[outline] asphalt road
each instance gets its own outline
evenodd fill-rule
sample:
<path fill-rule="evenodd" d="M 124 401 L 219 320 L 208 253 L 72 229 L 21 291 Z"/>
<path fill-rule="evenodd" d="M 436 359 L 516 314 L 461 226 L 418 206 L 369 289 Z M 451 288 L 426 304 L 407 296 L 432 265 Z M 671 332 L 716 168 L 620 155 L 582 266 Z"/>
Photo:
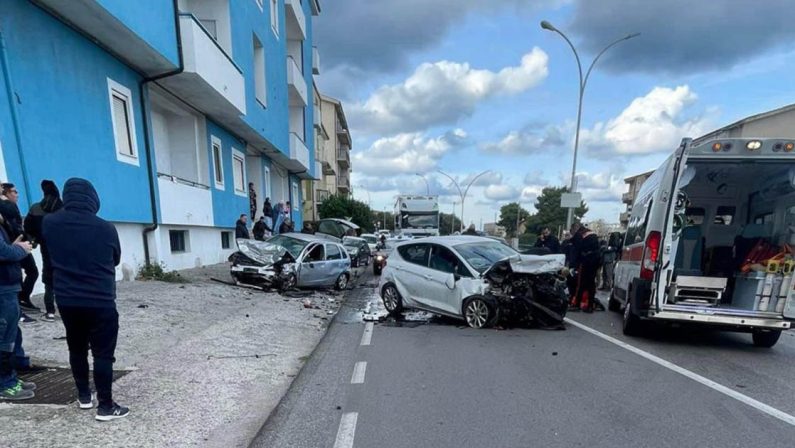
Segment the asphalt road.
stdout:
<path fill-rule="evenodd" d="M 252 447 L 577 447 L 685 447 L 792 447 L 795 443 L 795 339 L 789 332 L 772 350 L 753 348 L 748 335 L 671 329 L 653 330 L 645 338 L 624 338 L 618 313 L 570 314 L 570 320 L 616 339 L 610 342 L 569 322 L 567 331 L 511 330 L 470 330 L 454 322 L 439 319 L 369 325 L 362 321 L 363 310 L 376 301 L 373 277 L 363 277 L 364 285 L 350 292 L 346 304 L 280 406 L 264 426 Z M 643 356 L 621 345 L 621 340 L 640 350 Z"/>

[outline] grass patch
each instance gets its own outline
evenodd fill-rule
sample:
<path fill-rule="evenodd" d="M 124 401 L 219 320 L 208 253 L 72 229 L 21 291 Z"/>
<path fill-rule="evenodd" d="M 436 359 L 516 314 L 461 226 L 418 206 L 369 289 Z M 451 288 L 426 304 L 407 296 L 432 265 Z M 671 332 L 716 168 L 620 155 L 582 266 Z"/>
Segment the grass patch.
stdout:
<path fill-rule="evenodd" d="M 142 265 L 139 269 L 137 280 L 159 281 L 171 283 L 188 283 L 189 281 L 183 277 L 179 272 L 173 270 L 167 271 L 165 263 L 159 262 L 161 263 L 153 263 Z"/>

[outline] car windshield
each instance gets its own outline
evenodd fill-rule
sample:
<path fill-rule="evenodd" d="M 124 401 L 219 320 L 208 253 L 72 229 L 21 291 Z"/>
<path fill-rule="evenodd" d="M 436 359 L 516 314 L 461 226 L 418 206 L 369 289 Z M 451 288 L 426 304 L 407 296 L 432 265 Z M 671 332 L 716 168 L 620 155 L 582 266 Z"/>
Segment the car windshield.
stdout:
<path fill-rule="evenodd" d="M 430 213 L 428 214 L 414 214 L 408 215 L 406 214 L 402 215 L 402 224 L 404 228 L 413 228 L 436 227 L 438 226 L 438 213 Z"/>
<path fill-rule="evenodd" d="M 378 241 L 377 237 L 374 236 L 364 235 L 362 237 L 367 243 L 372 244 L 376 244 Z"/>
<path fill-rule="evenodd" d="M 285 248 L 293 257 L 297 259 L 300 254 L 303 250 L 310 242 L 299 239 L 290 237 L 283 235 L 277 235 L 267 240 L 268 243 L 281 246 Z"/>
<path fill-rule="evenodd" d="M 454 246 L 455 250 L 475 269 L 481 274 L 496 262 L 508 257 L 518 256 L 518 252 L 507 246 L 496 241 L 490 242 L 478 242 L 461 244 Z"/>

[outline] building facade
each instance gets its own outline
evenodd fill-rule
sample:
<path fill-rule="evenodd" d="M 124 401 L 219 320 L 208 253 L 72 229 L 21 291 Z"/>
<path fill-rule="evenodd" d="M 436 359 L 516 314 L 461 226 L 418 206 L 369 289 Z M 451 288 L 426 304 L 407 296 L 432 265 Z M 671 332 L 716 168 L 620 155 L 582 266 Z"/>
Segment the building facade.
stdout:
<path fill-rule="evenodd" d="M 292 217 L 299 227 L 302 220 L 300 181 L 314 177 L 314 130 L 312 70 L 316 57 L 312 44 L 312 16 L 320 14 L 319 0 L 86 0 L 65 2 L 60 0 L 5 0 L 0 18 L 0 177 L 19 186 L 21 213 L 41 198 L 40 180 L 53 179 L 60 187 L 70 177 L 85 177 L 95 185 L 102 203 L 99 215 L 117 226 L 122 244 L 122 260 L 116 278 L 132 277 L 147 260 L 178 269 L 223 262 L 234 249 L 234 225 L 240 214 L 250 214 L 250 197 L 256 195 L 256 216 L 261 215 L 264 198 L 292 203 Z"/>
<path fill-rule="evenodd" d="M 314 220 L 320 219 L 317 212 L 318 205 L 331 195 L 342 195 L 347 196 L 351 194 L 350 174 L 352 170 L 350 153 L 352 145 L 350 133 L 342 104 L 339 100 L 317 93 L 315 100 L 315 116 L 321 118 L 315 122 L 316 127 L 315 148 L 317 165 L 316 170 L 316 179 L 304 181 L 304 195 L 307 199 L 304 204 L 304 216 L 312 216 Z"/>
<path fill-rule="evenodd" d="M 619 219 L 621 229 L 626 230 L 634 202 L 643 184 L 651 175 L 654 171 L 650 171 L 645 173 L 625 178 L 624 181 L 628 186 L 628 191 L 622 194 L 622 201 L 626 206 L 626 211 L 621 213 Z"/>

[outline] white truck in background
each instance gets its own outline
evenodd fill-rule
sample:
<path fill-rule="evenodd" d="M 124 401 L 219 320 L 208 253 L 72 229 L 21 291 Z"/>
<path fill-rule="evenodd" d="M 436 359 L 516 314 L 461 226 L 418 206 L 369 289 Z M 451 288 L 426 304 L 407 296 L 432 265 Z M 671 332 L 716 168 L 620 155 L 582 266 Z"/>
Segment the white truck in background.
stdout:
<path fill-rule="evenodd" d="M 418 237 L 439 236 L 439 213 L 438 196 L 408 195 L 398 195 L 394 206 L 395 226 L 395 235 L 398 236 L 420 238 Z"/>

